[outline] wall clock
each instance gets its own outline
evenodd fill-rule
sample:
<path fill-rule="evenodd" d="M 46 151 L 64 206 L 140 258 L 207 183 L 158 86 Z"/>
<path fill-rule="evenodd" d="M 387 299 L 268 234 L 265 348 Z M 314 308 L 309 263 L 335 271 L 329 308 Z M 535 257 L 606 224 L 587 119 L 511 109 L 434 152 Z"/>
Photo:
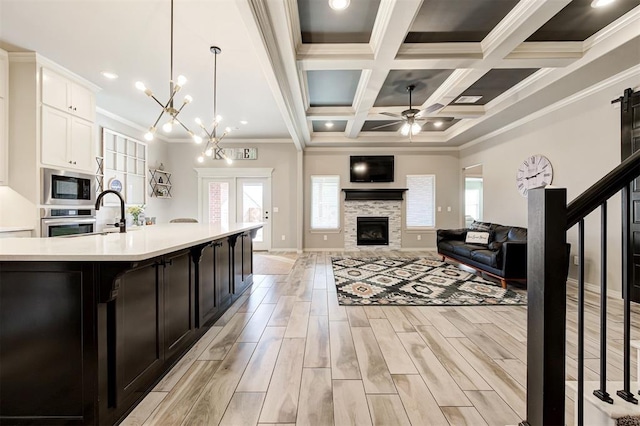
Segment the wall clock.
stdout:
<path fill-rule="evenodd" d="M 516 176 L 516 184 L 518 189 L 522 196 L 526 197 L 530 189 L 547 186 L 552 183 L 553 175 L 552 165 L 549 160 L 543 155 L 532 155 L 523 161 L 519 167 Z"/>

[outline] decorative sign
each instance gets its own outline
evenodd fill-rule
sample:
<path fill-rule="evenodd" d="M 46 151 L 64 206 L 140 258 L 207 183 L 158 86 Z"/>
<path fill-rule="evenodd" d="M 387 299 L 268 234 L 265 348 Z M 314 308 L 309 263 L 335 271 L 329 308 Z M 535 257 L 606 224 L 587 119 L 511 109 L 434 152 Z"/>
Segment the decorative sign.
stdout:
<path fill-rule="evenodd" d="M 257 148 L 221 148 L 225 155 L 233 160 L 257 160 Z M 215 154 L 215 159 L 223 159 L 223 157 L 218 153 Z"/>
<path fill-rule="evenodd" d="M 112 178 L 109 182 L 109 189 L 114 190 L 118 192 L 121 192 L 123 187 L 122 182 L 119 180 L 115 178 Z"/>

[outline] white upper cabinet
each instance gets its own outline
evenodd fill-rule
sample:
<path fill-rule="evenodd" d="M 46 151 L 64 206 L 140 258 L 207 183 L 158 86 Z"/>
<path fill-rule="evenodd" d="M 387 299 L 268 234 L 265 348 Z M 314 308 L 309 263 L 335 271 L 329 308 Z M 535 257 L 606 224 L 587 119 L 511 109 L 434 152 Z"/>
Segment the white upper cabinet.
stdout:
<path fill-rule="evenodd" d="M 47 68 L 42 67 L 42 103 L 69 113 L 75 116 L 83 118 L 89 121 L 95 121 L 95 96 L 91 91 L 85 88 L 57 73 Z"/>
<path fill-rule="evenodd" d="M 93 124 L 95 117 L 95 96 L 92 91 L 48 68 L 42 66 L 41 70 L 42 82 L 42 91 L 41 162 L 46 165 L 59 167 L 63 169 L 75 169 L 94 173 L 94 139 Z"/>
<path fill-rule="evenodd" d="M 6 52 L 0 49 L 0 185 L 8 185 L 8 140 L 9 136 L 8 123 L 9 123 L 8 116 L 8 56 Z"/>

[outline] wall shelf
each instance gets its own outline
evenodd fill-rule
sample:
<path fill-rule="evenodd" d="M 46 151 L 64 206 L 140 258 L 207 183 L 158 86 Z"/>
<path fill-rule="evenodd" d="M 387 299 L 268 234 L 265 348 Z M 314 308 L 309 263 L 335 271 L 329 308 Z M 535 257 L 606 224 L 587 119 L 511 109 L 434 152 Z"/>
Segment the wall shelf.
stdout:
<path fill-rule="evenodd" d="M 149 179 L 149 183 L 151 191 L 150 194 L 151 197 L 162 198 L 172 198 L 171 190 L 172 186 L 171 181 L 171 173 L 165 170 L 153 169 L 149 169 L 150 176 Z"/>

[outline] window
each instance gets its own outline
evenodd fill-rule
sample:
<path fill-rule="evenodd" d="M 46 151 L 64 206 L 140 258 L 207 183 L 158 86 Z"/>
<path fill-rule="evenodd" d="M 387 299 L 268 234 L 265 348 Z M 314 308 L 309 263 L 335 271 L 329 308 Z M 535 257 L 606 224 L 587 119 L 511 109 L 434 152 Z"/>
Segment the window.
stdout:
<path fill-rule="evenodd" d="M 340 225 L 339 215 L 340 211 L 339 194 L 340 176 L 326 176 L 311 176 L 311 229 L 338 229 Z"/>
<path fill-rule="evenodd" d="M 435 175 L 407 175 L 406 212 L 406 229 L 417 228 L 435 227 Z"/>
<path fill-rule="evenodd" d="M 468 227 L 474 220 L 482 221 L 482 206 L 483 202 L 482 198 L 483 194 L 483 179 L 476 177 L 465 177 L 465 223 Z"/>

